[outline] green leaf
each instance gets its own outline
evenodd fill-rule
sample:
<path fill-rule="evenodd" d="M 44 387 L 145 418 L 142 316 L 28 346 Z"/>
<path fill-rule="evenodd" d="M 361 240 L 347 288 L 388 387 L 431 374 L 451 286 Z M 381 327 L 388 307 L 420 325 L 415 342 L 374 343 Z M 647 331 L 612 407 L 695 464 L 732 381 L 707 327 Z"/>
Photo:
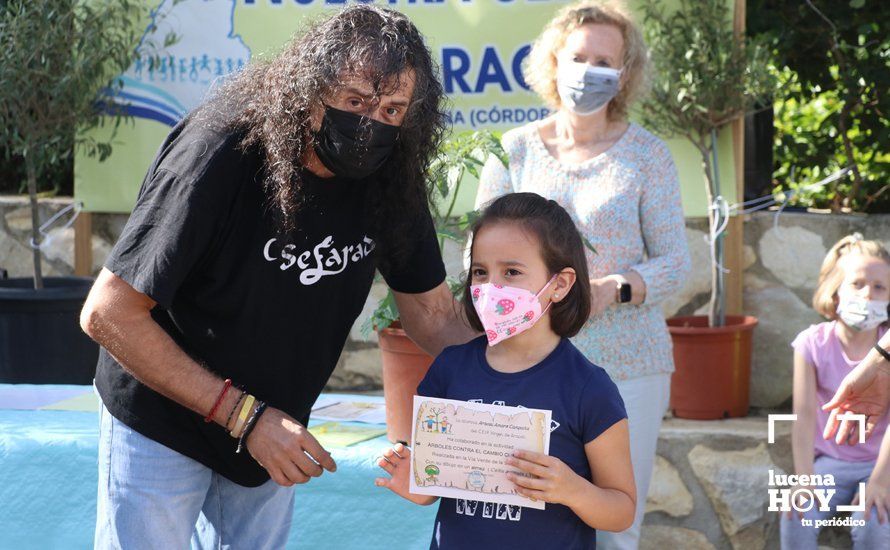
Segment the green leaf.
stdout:
<path fill-rule="evenodd" d="M 592 253 L 596 255 L 598 253 L 595 248 L 589 240 L 583 235 L 582 236 L 582 240 L 585 247 L 589 249 Z"/>
<path fill-rule="evenodd" d="M 371 316 L 362 324 L 361 331 L 365 337 L 369 336 L 371 332 L 381 330 L 388 327 L 399 318 L 398 309 L 397 309 L 394 296 L 391 291 L 388 291 L 386 296 L 379 302 L 377 308 L 373 311 Z"/>
<path fill-rule="evenodd" d="M 451 240 L 458 243 L 463 243 L 465 239 L 463 234 L 448 229 L 441 226 L 436 232 L 438 237 Z"/>

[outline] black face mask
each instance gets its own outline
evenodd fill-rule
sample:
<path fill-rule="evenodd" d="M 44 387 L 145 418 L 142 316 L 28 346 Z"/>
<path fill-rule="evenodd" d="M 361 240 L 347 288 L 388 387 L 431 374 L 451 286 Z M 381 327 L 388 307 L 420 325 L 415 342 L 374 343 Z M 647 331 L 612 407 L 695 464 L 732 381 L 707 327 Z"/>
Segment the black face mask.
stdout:
<path fill-rule="evenodd" d="M 323 165 L 337 176 L 352 179 L 362 179 L 374 173 L 383 166 L 391 154 L 399 135 L 400 127 L 387 124 L 352 113 L 336 109 L 326 105 L 320 129 L 316 132 L 314 149 Z"/>

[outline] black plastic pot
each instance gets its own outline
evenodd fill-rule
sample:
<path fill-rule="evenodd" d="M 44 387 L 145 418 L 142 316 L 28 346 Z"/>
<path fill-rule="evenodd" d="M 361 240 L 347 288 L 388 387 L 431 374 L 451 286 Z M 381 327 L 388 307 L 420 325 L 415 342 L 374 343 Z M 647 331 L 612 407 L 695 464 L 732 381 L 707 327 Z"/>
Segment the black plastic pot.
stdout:
<path fill-rule="evenodd" d="M 32 278 L 19 278 L 0 280 L 0 383 L 67 384 L 92 384 L 98 356 L 98 345 L 82 332 L 79 323 L 79 314 L 93 281 L 91 278 L 73 277 L 44 277 L 44 290 L 34 290 Z"/>

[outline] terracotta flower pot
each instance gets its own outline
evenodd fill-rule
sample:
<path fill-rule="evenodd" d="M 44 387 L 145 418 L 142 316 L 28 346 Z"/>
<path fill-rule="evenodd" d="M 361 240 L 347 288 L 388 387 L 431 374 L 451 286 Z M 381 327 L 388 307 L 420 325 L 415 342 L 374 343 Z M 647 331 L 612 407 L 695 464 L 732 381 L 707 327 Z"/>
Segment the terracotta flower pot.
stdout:
<path fill-rule="evenodd" d="M 413 406 L 413 399 L 418 385 L 429 369 L 433 358 L 418 347 L 406 334 L 398 322 L 388 328 L 378 331 L 379 343 L 382 359 L 382 373 L 386 411 L 387 437 L 391 442 L 402 441 L 410 441 L 411 433 L 411 418 Z"/>
<path fill-rule="evenodd" d="M 749 407 L 749 391 L 751 364 L 752 332 L 758 322 L 755 317 L 727 315 L 725 327 L 709 328 L 706 316 L 676 317 L 666 320 L 673 342 L 673 352 L 676 369 L 672 376 L 670 406 L 676 417 L 690 419 L 715 419 L 747 416 Z"/>

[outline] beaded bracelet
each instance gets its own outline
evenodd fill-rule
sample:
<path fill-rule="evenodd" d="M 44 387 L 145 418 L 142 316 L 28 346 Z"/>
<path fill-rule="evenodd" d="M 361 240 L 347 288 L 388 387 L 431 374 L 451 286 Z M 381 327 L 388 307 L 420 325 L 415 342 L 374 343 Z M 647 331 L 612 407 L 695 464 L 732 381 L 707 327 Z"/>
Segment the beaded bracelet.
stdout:
<path fill-rule="evenodd" d="M 207 416 L 204 418 L 204 422 L 207 423 L 211 422 L 214 416 L 222 402 L 224 397 L 228 391 L 232 384 L 232 380 L 227 378 L 224 382 L 224 386 Z"/>
<path fill-rule="evenodd" d="M 248 437 L 256 425 L 260 417 L 266 409 L 267 406 L 265 402 L 259 402 L 259 404 L 255 409 L 253 414 L 247 422 L 241 435 L 239 438 L 238 445 L 236 449 L 236 453 L 240 453 L 242 448 Z"/>

